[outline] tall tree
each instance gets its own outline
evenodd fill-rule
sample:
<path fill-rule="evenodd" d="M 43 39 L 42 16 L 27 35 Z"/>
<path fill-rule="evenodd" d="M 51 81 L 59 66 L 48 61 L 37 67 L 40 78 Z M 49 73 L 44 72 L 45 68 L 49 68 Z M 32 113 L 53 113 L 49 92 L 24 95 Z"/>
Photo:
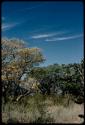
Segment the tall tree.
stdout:
<path fill-rule="evenodd" d="M 17 39 L 2 39 L 1 44 L 2 44 L 1 48 L 2 56 L 2 74 L 1 79 L 2 77 L 2 88 L 3 86 L 2 90 L 5 97 L 8 92 L 10 93 L 10 90 L 13 90 L 13 87 L 15 92 L 15 84 L 19 83 L 21 82 L 21 78 L 22 78 L 24 74 L 28 74 L 34 66 L 38 65 L 45 60 L 44 59 L 44 58 L 42 54 L 40 49 L 38 48 L 27 48 L 25 44 L 26 43 L 22 41 Z"/>
<path fill-rule="evenodd" d="M 25 43 L 23 41 L 17 40 L 12 40 L 14 39 L 10 40 L 2 39 L 2 78 L 11 79 L 16 80 L 14 79 L 19 80 L 20 80 L 24 73 L 29 73 L 32 68 L 40 63 L 44 61 L 44 58 L 42 54 L 40 49 L 38 48 L 27 48 L 25 47 Z"/>

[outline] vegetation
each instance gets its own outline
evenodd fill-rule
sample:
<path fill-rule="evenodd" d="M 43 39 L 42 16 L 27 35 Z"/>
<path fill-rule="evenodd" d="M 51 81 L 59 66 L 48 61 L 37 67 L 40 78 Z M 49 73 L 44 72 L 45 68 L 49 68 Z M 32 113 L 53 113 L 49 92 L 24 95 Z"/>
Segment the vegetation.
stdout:
<path fill-rule="evenodd" d="M 67 123 L 72 122 L 72 118 L 75 117 L 76 113 L 75 109 L 77 109 L 73 107 L 79 106 L 78 105 L 74 103 L 82 104 L 84 101 L 84 59 L 82 60 L 80 64 L 76 63 L 67 65 L 63 64 L 62 65 L 56 64 L 50 65 L 46 67 L 38 67 L 40 63 L 44 62 L 45 60 L 41 51 L 39 48 L 27 48 L 24 42 L 20 40 L 14 39 L 2 39 L 2 46 L 1 50 L 2 54 L 2 76 L 1 74 L 2 82 L 2 121 L 6 123 L 12 122 L 13 123 L 17 122 L 30 123 L 58 123 L 63 122 Z M 73 114 L 70 109 L 74 110 Z M 68 117 L 67 115 L 69 111 L 70 112 Z M 58 118 L 61 117 L 62 119 Z M 74 122 L 75 124 L 75 119 Z"/>
<path fill-rule="evenodd" d="M 82 123 L 83 121 L 82 117 L 81 120 L 78 115 L 84 113 L 83 105 L 81 105 L 81 106 L 75 103 L 70 99 L 70 101 L 68 104 L 69 99 L 67 95 L 66 96 L 62 96 L 58 97 L 50 95 L 35 94 L 34 96 L 28 96 L 23 98 L 18 102 L 16 102 L 10 101 L 5 104 L 2 105 L 2 121 L 5 123 Z"/>
<path fill-rule="evenodd" d="M 77 63 L 65 65 L 64 64 L 60 65 L 57 64 L 51 65 L 50 66 L 41 68 L 42 67 L 32 69 L 30 73 L 31 78 L 32 77 L 36 77 L 35 78 L 40 81 L 40 88 L 43 93 L 48 93 L 48 94 L 52 93 L 56 93 L 57 95 L 58 90 L 61 90 L 63 95 L 64 94 L 66 93 L 73 94 L 75 96 L 82 96 L 83 98 L 84 94 L 84 60 L 82 60 L 80 64 L 75 64 Z"/>
<path fill-rule="evenodd" d="M 26 48 L 25 45 L 23 41 L 15 40 L 2 39 L 2 79 L 3 85 L 2 83 L 3 87 L 3 94 L 5 98 L 5 102 L 6 100 L 6 96 L 8 92 L 10 95 L 10 91 L 12 91 L 13 95 L 17 95 L 16 94 L 13 88 L 14 86 L 14 89 L 17 85 L 14 84 L 19 84 L 21 81 L 22 76 L 25 74 L 27 75 L 33 67 L 34 66 L 39 64 L 39 63 L 44 61 L 44 59 L 42 55 L 42 53 L 41 53 L 39 48 Z M 18 87 L 19 89 L 19 86 Z M 13 90 L 10 90 L 11 89 Z"/>

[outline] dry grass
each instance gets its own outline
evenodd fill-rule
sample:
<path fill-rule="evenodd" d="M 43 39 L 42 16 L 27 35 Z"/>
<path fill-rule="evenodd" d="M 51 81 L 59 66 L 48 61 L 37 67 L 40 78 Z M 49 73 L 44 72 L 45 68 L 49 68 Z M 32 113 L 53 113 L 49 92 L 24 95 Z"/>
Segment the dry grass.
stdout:
<path fill-rule="evenodd" d="M 71 101 L 70 102 L 69 106 L 68 104 L 68 100 L 66 98 L 62 98 L 54 97 L 53 99 L 53 96 L 48 96 L 36 95 L 32 97 L 26 97 L 22 99 L 19 103 L 12 102 L 8 102 L 8 103 L 4 105 L 3 103 L 2 108 L 2 121 L 6 123 L 9 121 L 15 123 L 13 122 L 26 123 L 82 123 L 83 121 L 83 119 L 78 117 L 79 114 L 84 114 L 84 106 L 83 104 L 81 105 L 76 104 Z M 61 101 L 61 98 L 63 99 Z"/>
<path fill-rule="evenodd" d="M 72 106 L 65 108 L 67 107 L 59 106 L 60 105 L 56 106 L 51 106 L 50 108 L 50 105 L 47 109 L 47 114 L 46 112 L 47 118 L 50 114 L 50 117 L 54 119 L 54 121 L 53 119 L 54 123 L 82 123 L 83 121 L 83 119 L 79 118 L 78 115 L 80 114 L 84 114 L 84 112 L 83 105 L 73 104 Z"/>

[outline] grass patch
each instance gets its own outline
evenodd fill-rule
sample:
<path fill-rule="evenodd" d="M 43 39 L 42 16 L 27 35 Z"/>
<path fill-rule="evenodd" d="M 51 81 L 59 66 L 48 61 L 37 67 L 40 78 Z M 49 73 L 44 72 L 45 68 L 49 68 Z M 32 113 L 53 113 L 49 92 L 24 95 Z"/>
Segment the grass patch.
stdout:
<path fill-rule="evenodd" d="M 27 96 L 23 98 L 18 102 L 14 102 L 10 101 L 7 103 L 6 104 L 2 104 L 2 121 L 5 123 L 36 123 L 58 123 L 62 122 L 63 123 L 67 121 L 68 124 L 70 120 L 71 124 L 75 118 L 75 115 L 81 110 L 79 106 L 78 108 L 78 105 L 74 103 L 68 95 L 62 96 L 47 95 L 37 94 L 33 95 L 35 96 Z M 77 107 L 78 109 L 75 108 Z M 75 121 L 77 121 L 76 119 Z"/>

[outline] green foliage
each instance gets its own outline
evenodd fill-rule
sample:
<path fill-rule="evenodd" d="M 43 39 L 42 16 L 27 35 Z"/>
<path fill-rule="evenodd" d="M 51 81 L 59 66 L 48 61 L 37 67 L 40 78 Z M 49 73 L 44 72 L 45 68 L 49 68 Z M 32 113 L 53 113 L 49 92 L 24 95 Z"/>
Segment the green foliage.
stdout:
<path fill-rule="evenodd" d="M 80 62 L 82 63 L 66 64 L 60 64 L 62 65 L 56 64 L 50 65 L 46 67 L 35 67 L 37 66 L 42 62 L 45 60 L 41 51 L 39 48 L 28 48 L 26 47 L 24 42 L 20 40 L 8 39 L 2 39 L 2 46 L 1 50 L 2 54 L 2 77 L 1 75 L 3 85 L 2 88 L 2 94 L 6 102 L 9 98 L 8 97 L 12 98 L 11 97 L 11 95 L 15 96 L 14 98 L 17 96 L 22 94 L 28 91 L 23 89 L 23 93 L 19 93 L 20 88 L 19 84 L 17 87 L 17 83 L 21 83 L 22 81 L 21 79 L 25 73 L 26 75 L 26 79 L 23 81 L 26 82 L 29 84 L 29 88 L 31 88 L 31 92 L 35 90 L 36 91 L 39 93 L 40 91 L 42 94 L 46 94 L 50 95 L 52 94 L 59 95 L 57 94 L 63 95 L 67 94 L 65 93 L 71 94 L 77 97 L 78 96 L 84 97 L 84 59 Z M 34 78 L 30 80 L 30 78 L 30 77 Z M 36 81 L 36 84 L 33 83 Z M 30 84 L 29 82 L 30 81 Z"/>
<path fill-rule="evenodd" d="M 58 90 L 59 88 L 62 92 L 62 94 L 63 94 L 67 93 L 72 94 L 76 96 L 80 96 L 78 95 L 84 96 L 84 60 L 82 60 L 80 64 L 77 64 L 77 63 L 65 65 L 65 64 L 60 65 L 56 64 L 45 67 L 40 68 L 39 66 L 39 68 L 35 68 L 30 72 L 30 76 L 35 77 L 40 83 L 39 89 L 40 89 L 43 94 L 50 94 L 55 93 L 57 94 L 56 88 Z"/>

